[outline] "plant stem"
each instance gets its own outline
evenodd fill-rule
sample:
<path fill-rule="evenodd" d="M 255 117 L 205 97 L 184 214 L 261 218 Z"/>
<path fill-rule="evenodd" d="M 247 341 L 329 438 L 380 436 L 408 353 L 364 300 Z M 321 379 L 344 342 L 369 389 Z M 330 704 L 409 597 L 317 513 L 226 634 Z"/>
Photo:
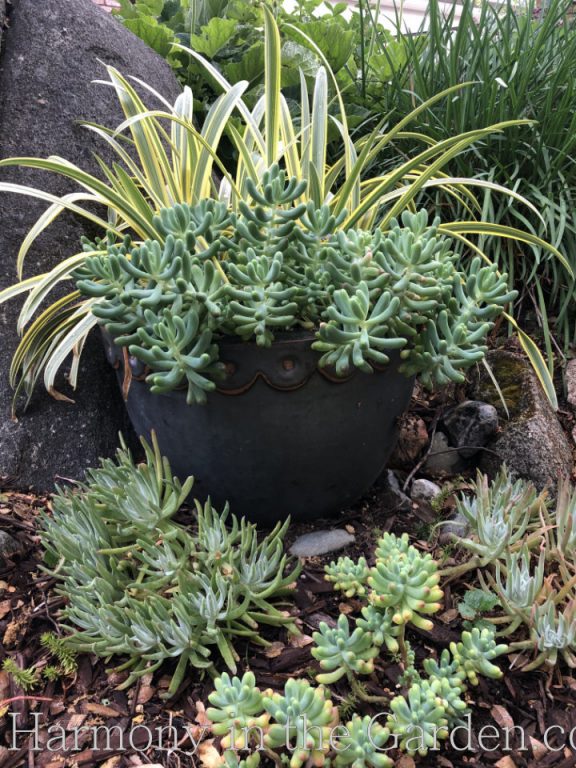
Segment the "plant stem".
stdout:
<path fill-rule="evenodd" d="M 410 664 L 408 656 L 408 648 L 405 637 L 405 624 L 402 624 L 400 628 L 400 633 L 397 639 L 400 650 L 401 657 L 402 661 L 403 670 L 406 671 Z"/>
<path fill-rule="evenodd" d="M 363 701 L 369 703 L 389 705 L 389 697 L 375 696 L 369 694 L 364 690 L 363 686 L 359 684 L 352 672 L 348 672 L 347 677 L 353 694 Z"/>

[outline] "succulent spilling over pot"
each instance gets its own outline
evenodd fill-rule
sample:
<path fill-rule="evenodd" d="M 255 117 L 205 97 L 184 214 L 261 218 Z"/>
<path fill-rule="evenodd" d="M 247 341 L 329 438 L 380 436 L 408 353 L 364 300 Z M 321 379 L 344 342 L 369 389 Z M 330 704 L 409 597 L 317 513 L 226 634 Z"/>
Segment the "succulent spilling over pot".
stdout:
<path fill-rule="evenodd" d="M 393 219 L 388 232 L 340 228 L 346 214 L 334 215 L 328 205 L 298 202 L 306 190 L 306 182 L 289 179 L 276 164 L 263 175 L 261 192 L 249 181 L 249 202 L 241 201 L 238 214 L 231 212 L 223 201 L 205 200 L 194 206 L 181 204 L 162 210 L 152 221 L 162 238 L 134 245 L 128 235 L 122 243 L 86 243 L 88 252 L 106 251 L 89 257 L 74 274 L 79 292 L 91 298 L 91 310 L 115 341 L 146 366 L 146 380 L 153 393 L 163 393 L 186 386 L 188 404 L 206 402 L 206 395 L 225 372 L 218 355 L 218 338 L 233 335 L 270 347 L 276 331 L 298 327 L 313 330 L 316 339 L 312 346 L 323 353 L 318 365 L 334 367 L 336 375 L 347 375 L 354 366 L 370 374 L 374 365 L 387 365 L 389 350 L 401 350 L 401 371 L 409 376 L 418 375 L 425 384 L 463 381 L 462 370 L 482 359 L 487 331 L 514 295 L 507 291 L 507 279 L 476 256 L 466 276 L 459 268 L 448 238 L 439 233 L 439 219 L 429 226 L 427 213 L 403 212 L 402 225 Z"/>

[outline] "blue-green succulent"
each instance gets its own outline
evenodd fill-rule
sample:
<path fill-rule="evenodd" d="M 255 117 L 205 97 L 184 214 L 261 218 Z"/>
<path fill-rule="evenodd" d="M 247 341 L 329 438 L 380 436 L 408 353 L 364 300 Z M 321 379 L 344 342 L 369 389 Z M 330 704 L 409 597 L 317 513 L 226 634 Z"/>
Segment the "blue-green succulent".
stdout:
<path fill-rule="evenodd" d="M 389 352 L 399 350 L 405 375 L 420 375 L 426 385 L 463 380 L 463 371 L 484 357 L 486 335 L 513 295 L 507 289 L 507 277 L 475 257 L 465 275 L 436 218 L 430 225 L 426 211 L 403 213 L 401 221 L 392 220 L 388 232 L 344 229 L 345 210 L 335 216 L 328 207 L 301 202 L 307 183 L 290 178 L 275 164 L 264 175 L 261 189 L 247 180 L 247 196 L 232 213 L 223 201 L 203 200 L 195 205 L 179 204 L 155 214 L 153 223 L 157 238 L 133 244 L 128 236 L 120 243 L 111 235 L 106 243 L 85 243 L 91 253 L 74 274 L 79 292 L 92 299 L 91 310 L 119 346 L 144 365 L 146 380 L 155 394 L 186 387 L 188 403 L 203 403 L 223 372 L 219 357 L 219 340 L 232 335 L 269 347 L 278 332 L 300 327 L 315 333 L 320 366 L 332 366 L 340 376 L 355 368 L 368 372 L 389 362 Z"/>

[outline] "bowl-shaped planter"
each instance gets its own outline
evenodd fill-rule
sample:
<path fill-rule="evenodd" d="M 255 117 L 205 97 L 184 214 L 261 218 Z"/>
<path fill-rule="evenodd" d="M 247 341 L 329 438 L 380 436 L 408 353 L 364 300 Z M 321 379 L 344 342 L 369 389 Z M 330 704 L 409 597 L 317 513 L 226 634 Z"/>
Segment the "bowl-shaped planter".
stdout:
<path fill-rule="evenodd" d="M 206 405 L 187 405 L 185 390 L 153 395 L 143 379 L 141 363 L 135 363 L 127 398 L 128 412 L 136 432 L 148 438 L 154 429 L 161 449 L 179 478 L 195 475 L 194 497 L 211 497 L 218 509 L 228 500 L 234 513 L 267 526 L 289 515 L 295 520 L 331 515 L 358 499 L 374 482 L 383 469 L 396 441 L 397 421 L 409 402 L 414 382 L 398 372 L 399 357 L 394 353 L 388 366 L 369 375 L 356 370 L 346 379 L 334 377 L 329 370 L 317 368 L 320 355 L 311 349 L 312 335 L 291 333 L 277 340 L 268 348 L 236 340 L 220 342 L 220 358 L 227 368 L 227 377 L 209 397 Z M 123 352 L 105 337 L 108 359 L 116 368 L 120 384 L 124 382 Z"/>

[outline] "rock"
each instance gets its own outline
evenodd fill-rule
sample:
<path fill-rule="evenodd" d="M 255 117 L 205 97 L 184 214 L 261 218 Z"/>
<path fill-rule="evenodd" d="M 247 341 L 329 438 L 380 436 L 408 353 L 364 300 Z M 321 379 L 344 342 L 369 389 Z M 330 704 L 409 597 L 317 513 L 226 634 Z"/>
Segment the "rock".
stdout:
<path fill-rule="evenodd" d="M 420 417 L 409 413 L 400 418 L 397 444 L 389 460 L 388 465 L 393 468 L 406 469 L 411 469 L 414 464 L 428 445 L 429 439 L 425 422 Z"/>
<path fill-rule="evenodd" d="M 450 446 L 447 436 L 442 432 L 438 431 L 433 435 L 430 451 L 423 468 L 425 472 L 434 476 L 444 476 L 453 475 L 461 472 L 465 465 L 460 456 L 457 449 Z"/>
<path fill-rule="evenodd" d="M 101 60 L 116 67 L 122 74 L 140 77 L 172 102 L 181 90 L 168 64 L 111 16 L 87 0 L 12 0 L 9 24 L 4 31 L 0 56 L 0 157 L 60 155 L 93 172 L 99 173 L 93 152 L 110 159 L 106 143 L 75 121 L 82 119 L 116 127 L 123 118 L 112 88 L 91 82 L 107 75 Z M 55 475 L 77 478 L 101 456 L 112 454 L 118 443 L 118 430 L 128 433 L 129 427 L 113 372 L 106 363 L 98 337 L 91 340 L 84 351 L 75 405 L 55 400 L 44 393 L 41 386 L 28 411 L 16 422 L 9 420 L 12 393 L 6 376 L 16 343 L 16 318 L 20 303 L 13 301 L 0 307 L 0 476 L 9 477 L 13 483 L 40 491 L 52 491 Z M 0 193 L 0 290 L 16 281 L 15 263 L 20 243 L 48 204 L 20 195 Z M 64 214 L 42 234 L 29 254 L 25 266 L 25 276 L 43 272 L 79 248 L 80 236 L 88 231 L 86 222 Z M 43 171 L 13 168 L 0 170 L 0 181 L 24 183 L 60 195 L 78 188 L 72 183 Z M 156 107 L 150 94 L 145 101 Z"/>
<path fill-rule="evenodd" d="M 466 459 L 473 457 L 482 449 L 498 429 L 498 413 L 495 407 L 488 403 L 474 400 L 462 402 L 444 416 L 443 423 L 452 444 L 458 448 L 459 455 Z"/>
<path fill-rule="evenodd" d="M 576 359 L 572 359 L 567 362 L 565 370 L 565 377 L 567 400 L 570 405 L 573 409 L 576 409 Z"/>
<path fill-rule="evenodd" d="M 421 501 L 429 503 L 441 494 L 442 490 L 437 484 L 427 479 L 422 478 L 414 480 L 411 490 L 411 499 L 414 501 Z"/>
<path fill-rule="evenodd" d="M 299 536 L 294 542 L 289 550 L 292 555 L 299 557 L 309 557 L 322 555 L 339 550 L 355 542 L 355 537 L 342 529 L 316 531 Z"/>
<path fill-rule="evenodd" d="M 483 451 L 479 465 L 482 470 L 493 477 L 504 462 L 518 476 L 532 481 L 540 489 L 550 484 L 555 485 L 559 477 L 569 475 L 572 468 L 572 453 L 569 442 L 555 414 L 530 365 L 523 357 L 505 350 L 497 350 L 489 353 L 487 360 L 498 383 L 509 412 L 508 418 L 497 391 L 488 374 L 482 370 L 473 385 L 473 396 L 492 404 L 498 411 L 500 422 L 500 432 L 488 445 L 489 451 Z"/>
<path fill-rule="evenodd" d="M 14 556 L 23 553 L 23 548 L 20 542 L 6 532 L 4 531 L 0 531 L 0 567 L 4 567 L 6 560 L 10 560 Z"/>
<path fill-rule="evenodd" d="M 470 533 L 470 526 L 463 514 L 457 513 L 453 518 L 444 522 L 440 526 L 439 544 L 443 546 L 451 542 L 453 536 L 464 538 Z"/>
<path fill-rule="evenodd" d="M 381 499 L 382 503 L 387 510 L 391 512 L 398 511 L 410 511 L 412 508 L 412 502 L 408 495 L 403 490 L 399 479 L 394 471 L 387 468 L 379 479 L 378 484 L 381 489 Z"/>

